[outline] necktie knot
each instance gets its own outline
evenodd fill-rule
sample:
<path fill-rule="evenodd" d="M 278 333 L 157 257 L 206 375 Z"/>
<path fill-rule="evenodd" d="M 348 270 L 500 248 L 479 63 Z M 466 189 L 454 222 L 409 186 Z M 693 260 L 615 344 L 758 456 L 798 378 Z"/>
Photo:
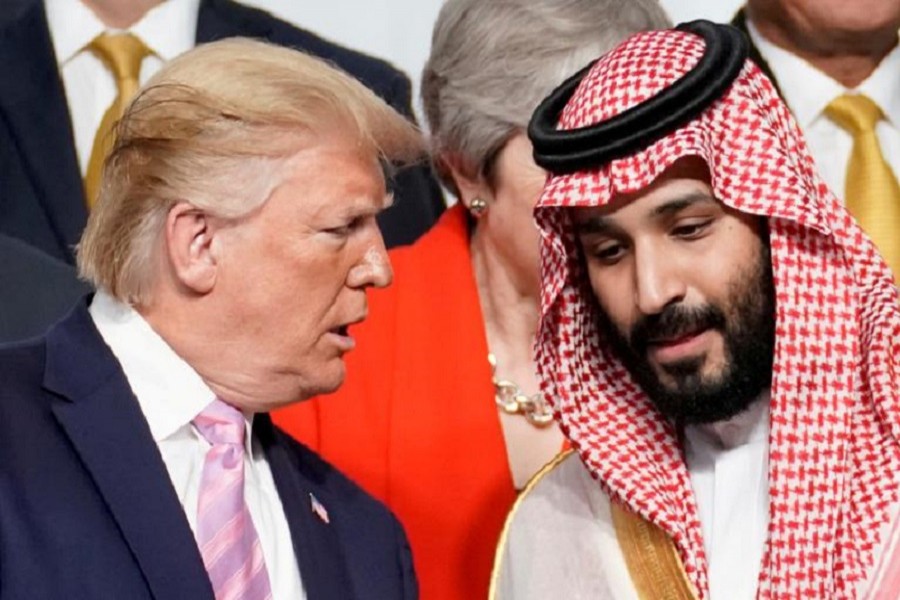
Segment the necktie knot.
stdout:
<path fill-rule="evenodd" d="M 883 112 L 877 104 L 865 95 L 853 95 L 845 94 L 833 100 L 826 108 L 826 115 L 838 125 L 849 132 L 854 137 L 861 134 L 873 132 L 877 122 L 883 118 Z"/>
<path fill-rule="evenodd" d="M 194 425 L 202 436 L 213 446 L 222 445 L 243 446 L 244 441 L 245 419 L 241 411 L 217 398 L 206 407 L 193 421 Z"/>
<path fill-rule="evenodd" d="M 111 70 L 119 81 L 128 80 L 136 82 L 139 80 L 140 69 L 143 59 L 151 53 L 148 47 L 136 36 L 130 33 L 114 34 L 103 33 L 92 40 L 88 46 Z"/>

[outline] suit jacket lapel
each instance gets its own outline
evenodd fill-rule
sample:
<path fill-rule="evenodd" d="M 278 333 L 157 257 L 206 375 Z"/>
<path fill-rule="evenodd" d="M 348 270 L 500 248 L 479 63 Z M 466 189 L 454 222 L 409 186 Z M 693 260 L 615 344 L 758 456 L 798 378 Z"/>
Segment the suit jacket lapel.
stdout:
<path fill-rule="evenodd" d="M 199 44 L 226 38 L 238 36 L 268 39 L 270 32 L 270 28 L 255 18 L 255 13 L 229 0 L 202 0 L 199 9 L 196 36 L 196 43 Z"/>
<path fill-rule="evenodd" d="M 329 497 L 314 484 L 308 465 L 303 464 L 297 455 L 286 448 L 284 439 L 277 434 L 268 415 L 260 414 L 255 417 L 253 431 L 265 452 L 288 523 L 304 587 L 309 600 L 326 600 L 334 598 L 353 598 L 352 590 L 343 554 L 334 524 L 330 523 L 331 517 L 327 515 Z M 313 498 L 320 502 L 325 513 L 317 512 L 313 509 Z"/>
<path fill-rule="evenodd" d="M 77 243 L 87 219 L 83 188 L 74 144 L 70 117 L 64 89 L 60 77 L 42 2 L 31 2 L 19 16 L 0 26 L 0 81 L 4 82 L 0 96 L 0 112 L 5 114 L 31 181 L 63 251 L 70 261 L 74 260 L 72 246 Z"/>
<path fill-rule="evenodd" d="M 83 304 L 48 334 L 45 388 L 63 397 L 54 407 L 55 416 L 98 487 L 144 575 L 154 597 L 160 600 L 176 598 L 213 599 L 212 588 L 187 520 L 145 419 L 118 363 L 94 327 L 86 308 Z"/>

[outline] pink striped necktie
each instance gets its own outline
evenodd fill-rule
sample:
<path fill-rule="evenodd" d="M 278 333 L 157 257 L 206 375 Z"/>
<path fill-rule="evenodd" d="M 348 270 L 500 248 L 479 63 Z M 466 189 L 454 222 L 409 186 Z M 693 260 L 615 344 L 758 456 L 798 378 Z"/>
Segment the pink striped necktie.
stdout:
<path fill-rule="evenodd" d="M 212 445 L 205 458 L 200 487 L 197 521 L 197 541 L 215 593 L 216 600 L 266 600 L 272 598 L 269 579 L 259 539 L 244 499 L 244 442 L 245 420 L 240 411 L 217 398 L 192 421 L 199 432 Z"/>

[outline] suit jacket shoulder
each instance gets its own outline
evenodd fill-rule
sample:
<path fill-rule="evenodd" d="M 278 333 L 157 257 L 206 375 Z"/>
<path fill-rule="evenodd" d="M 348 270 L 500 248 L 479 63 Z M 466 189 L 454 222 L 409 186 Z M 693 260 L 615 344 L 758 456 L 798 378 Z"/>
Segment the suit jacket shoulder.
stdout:
<path fill-rule="evenodd" d="M 42 335 L 48 327 L 65 315 L 76 301 L 90 290 L 89 286 L 78 279 L 75 269 L 69 265 L 57 260 L 19 240 L 0 234 L 0 343 Z"/>

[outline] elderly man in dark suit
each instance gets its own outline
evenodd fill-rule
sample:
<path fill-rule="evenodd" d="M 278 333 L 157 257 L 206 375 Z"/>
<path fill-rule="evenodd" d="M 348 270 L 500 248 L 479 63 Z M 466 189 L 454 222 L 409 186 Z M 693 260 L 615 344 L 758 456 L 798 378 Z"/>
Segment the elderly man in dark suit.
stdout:
<path fill-rule="evenodd" d="M 0 599 L 116 599 L 371 600 L 412 599 L 418 596 L 410 553 L 402 527 L 387 509 L 306 448 L 273 427 L 266 411 L 336 389 L 344 380 L 343 354 L 353 349 L 352 325 L 366 318 L 366 289 L 390 284 L 392 272 L 375 216 L 389 204 L 383 165 L 415 160 L 425 146 L 414 126 L 357 81 L 309 55 L 255 41 L 227 40 L 203 45 L 165 64 L 130 105 L 121 123 L 78 254 L 79 270 L 98 290 L 42 338 L 0 350 Z"/>
<path fill-rule="evenodd" d="M 411 118 L 409 79 L 386 63 L 336 45 L 275 18 L 265 12 L 225 0 L 133 0 L 126 2 L 103 0 L 5 0 L 0 3 L 0 81 L 6 82 L 0 87 L 0 180 L 3 186 L 0 208 L 0 232 L 20 239 L 65 262 L 74 263 L 73 247 L 83 230 L 94 194 L 86 198 L 83 179 L 97 180 L 103 152 L 95 151 L 98 136 L 104 138 L 103 118 L 121 90 L 121 79 L 96 41 L 104 32 L 125 30 L 141 39 L 144 50 L 133 77 L 142 82 L 164 62 L 197 44 L 234 36 L 252 37 L 299 49 L 328 60 L 364 83 L 396 109 Z M 434 222 L 444 207 L 439 189 L 426 166 L 419 165 L 398 173 L 394 181 L 395 205 L 379 219 L 388 247 L 412 242 Z"/>
<path fill-rule="evenodd" d="M 748 0 L 746 5 L 736 16 L 733 23 L 747 34 L 751 42 L 751 57 L 772 80 L 801 127 L 819 170 L 828 185 L 844 203 L 875 242 L 895 273 L 900 272 L 900 70 L 900 2 L 894 0 Z"/>

